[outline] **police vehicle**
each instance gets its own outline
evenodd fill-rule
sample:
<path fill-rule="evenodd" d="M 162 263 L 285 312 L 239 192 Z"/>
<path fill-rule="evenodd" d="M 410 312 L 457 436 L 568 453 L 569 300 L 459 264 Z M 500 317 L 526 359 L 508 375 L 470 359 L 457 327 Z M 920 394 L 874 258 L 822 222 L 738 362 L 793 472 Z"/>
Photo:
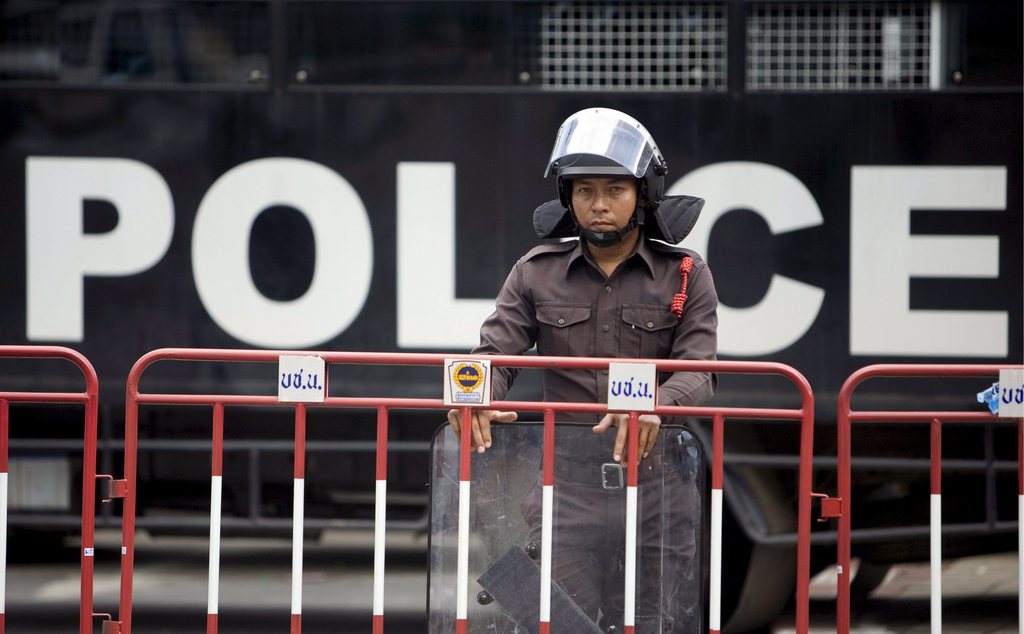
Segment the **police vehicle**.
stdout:
<path fill-rule="evenodd" d="M 816 391 L 816 490 L 834 494 L 835 400 L 846 376 L 875 362 L 1022 362 L 1022 58 L 1019 1 L 763 0 L 648 1 L 230 1 L 64 2 L 18 0 L 0 8 L 1 342 L 73 346 L 92 361 L 101 378 L 100 472 L 121 473 L 124 379 L 137 358 L 158 347 L 329 349 L 377 351 L 467 351 L 512 263 L 535 243 L 530 213 L 555 191 L 542 172 L 558 122 L 583 107 L 601 105 L 631 113 L 655 135 L 669 165 L 667 192 L 703 196 L 708 202 L 686 246 L 706 255 L 720 291 L 720 358 L 785 362 L 805 374 Z M 726 441 L 725 613 L 734 631 L 765 623 L 791 596 L 797 440 L 795 430 L 752 423 L 731 425 Z M 854 556 L 861 560 L 860 588 L 868 591 L 891 563 L 927 557 L 927 432 L 880 425 L 855 437 Z M 138 526 L 157 532 L 206 531 L 209 421 L 207 413 L 149 407 L 141 415 Z M 11 529 L 38 537 L 50 529 L 76 529 L 81 419 L 49 406 L 12 407 L 11 478 L 28 480 L 11 498 Z M 1015 549 L 1015 439 L 994 425 L 951 431 L 945 445 L 958 470 L 945 484 L 948 520 L 972 526 L 943 542 L 946 556 Z M 265 412 L 242 410 L 226 419 L 225 529 L 240 533 L 289 526 L 291 492 L 289 427 Z M 368 526 L 373 520 L 373 415 L 311 412 L 307 504 L 311 528 Z M 396 526 L 426 527 L 428 442 L 441 419 L 407 412 L 393 421 L 389 512 Z M 274 381 L 255 367 L 203 367 L 155 372 L 150 388 L 257 393 Z M 438 377 L 403 368 L 332 373 L 336 393 L 437 396 Z M 940 388 L 910 382 L 864 395 L 867 405 L 966 408 L 986 386 L 967 381 Z M 78 389 L 80 380 L 62 367 L 5 363 L 0 367 L 3 389 Z M 715 404 L 793 405 L 788 385 L 724 376 Z M 834 563 L 834 536 L 824 524 L 814 538 L 816 566 Z M 514 396 L 539 398 L 539 382 L 524 376 Z M 98 522 L 116 526 L 118 509 L 107 504 Z M 692 425 L 706 439 L 707 420 Z"/>

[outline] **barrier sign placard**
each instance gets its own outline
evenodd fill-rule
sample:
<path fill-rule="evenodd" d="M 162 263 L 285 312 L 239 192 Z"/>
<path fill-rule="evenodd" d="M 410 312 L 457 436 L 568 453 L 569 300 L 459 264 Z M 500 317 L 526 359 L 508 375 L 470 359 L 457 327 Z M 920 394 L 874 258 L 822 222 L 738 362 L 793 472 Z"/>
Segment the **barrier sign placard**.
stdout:
<path fill-rule="evenodd" d="M 1024 370 L 1001 369 L 999 374 L 998 393 L 998 417 L 1024 417 Z"/>
<path fill-rule="evenodd" d="M 283 355 L 279 357 L 278 381 L 278 401 L 285 402 L 321 403 L 325 401 L 327 390 L 326 362 L 320 357 L 313 356 Z"/>
<path fill-rule="evenodd" d="M 451 406 L 487 406 L 490 402 L 491 369 L 489 360 L 445 359 L 444 404 Z"/>
<path fill-rule="evenodd" d="M 657 371 L 655 364 L 643 363 L 613 363 L 609 363 L 608 408 L 614 411 L 636 411 L 649 412 L 654 411 L 656 405 Z"/>

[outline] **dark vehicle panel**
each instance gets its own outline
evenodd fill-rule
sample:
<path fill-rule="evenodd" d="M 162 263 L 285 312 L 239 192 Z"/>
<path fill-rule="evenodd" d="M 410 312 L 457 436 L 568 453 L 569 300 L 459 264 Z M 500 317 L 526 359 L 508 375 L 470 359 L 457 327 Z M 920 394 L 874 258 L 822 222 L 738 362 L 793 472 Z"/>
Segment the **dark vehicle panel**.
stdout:
<path fill-rule="evenodd" d="M 784 362 L 804 374 L 816 391 L 816 491 L 834 493 L 836 398 L 847 375 L 877 362 L 1020 363 L 1024 355 L 1021 6 L 1013 2 L 733 2 L 682 3 L 416 2 L 17 2 L 0 9 L 1 341 L 15 344 L 60 343 L 87 355 L 101 376 L 100 471 L 117 475 L 122 467 L 124 381 L 137 358 L 158 347 L 271 348 L 389 351 L 466 351 L 476 343 L 476 330 L 512 264 L 535 243 L 531 211 L 556 193 L 541 175 L 558 123 L 575 111 L 595 104 L 624 110 L 646 124 L 668 160 L 668 188 L 708 198 L 703 217 L 685 245 L 703 253 L 714 273 L 721 302 L 720 357 Z M 785 565 L 792 543 L 798 442 L 795 427 L 738 422 L 726 434 L 727 486 L 727 580 L 735 603 L 746 572 Z M 854 555 L 880 565 L 922 558 L 927 551 L 927 429 L 873 424 L 854 433 Z M 151 406 L 140 415 L 139 526 L 155 531 L 204 531 L 208 501 L 210 413 Z M 946 555 L 1013 549 L 1015 443 L 1000 425 L 948 429 L 947 519 Z M 289 529 L 290 420 L 267 411 L 240 408 L 226 414 L 225 530 Z M 372 521 L 373 419 L 325 412 L 310 417 L 310 526 L 365 525 Z M 392 422 L 389 498 L 396 522 L 425 527 L 428 440 L 442 421 L 409 413 Z M 12 457 L 75 475 L 78 430 L 47 407 L 12 410 Z M 274 379 L 255 366 L 163 368 L 146 378 L 150 391 L 266 392 Z M 972 409 L 985 384 L 905 382 L 859 395 L 863 407 Z M 331 377 L 332 393 L 435 397 L 439 378 L 408 368 L 339 368 Z M 53 482 L 46 505 L 12 507 L 11 527 L 76 526 L 78 484 Z M 733 375 L 722 381 L 716 405 L 793 406 L 790 385 Z M 3 389 L 77 389 L 74 375 L 0 365 Z M 756 622 L 788 596 L 781 582 L 779 598 L 748 591 L 733 627 Z M 817 526 L 815 562 L 834 562 L 834 533 Z M 859 24 L 863 38 L 843 31 L 815 41 L 810 24 Z M 660 44 L 661 67 L 631 56 L 645 38 Z M 539 379 L 525 373 L 510 398 L 539 398 Z M 103 506 L 100 522 L 116 523 L 117 507 Z"/>

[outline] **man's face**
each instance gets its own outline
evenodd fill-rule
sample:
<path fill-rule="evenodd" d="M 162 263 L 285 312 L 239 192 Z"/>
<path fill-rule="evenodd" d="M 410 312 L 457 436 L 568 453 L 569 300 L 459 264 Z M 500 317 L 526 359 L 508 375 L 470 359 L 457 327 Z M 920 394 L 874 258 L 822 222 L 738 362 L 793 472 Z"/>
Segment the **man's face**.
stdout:
<path fill-rule="evenodd" d="M 602 233 L 621 230 L 626 227 L 636 208 L 638 194 L 636 182 L 633 178 L 603 178 L 593 177 L 574 180 L 572 184 L 572 208 L 579 225 L 584 229 Z"/>

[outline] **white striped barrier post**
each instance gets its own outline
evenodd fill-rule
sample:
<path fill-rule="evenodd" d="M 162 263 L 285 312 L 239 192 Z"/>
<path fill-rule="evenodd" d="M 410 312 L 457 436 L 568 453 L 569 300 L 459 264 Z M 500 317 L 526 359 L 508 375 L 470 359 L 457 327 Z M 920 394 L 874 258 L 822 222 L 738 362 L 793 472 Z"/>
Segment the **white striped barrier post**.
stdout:
<path fill-rule="evenodd" d="M 294 489 L 293 514 L 292 559 L 291 634 L 301 634 L 302 584 L 303 566 L 304 476 L 306 408 L 304 404 L 297 404 L 295 414 Z"/>
<path fill-rule="evenodd" d="M 208 602 L 207 634 L 216 634 L 218 627 L 220 564 L 222 497 L 223 441 L 223 403 L 215 403 L 213 411 L 213 438 L 211 460 L 211 491 Z"/>
<path fill-rule="evenodd" d="M 387 468 L 388 409 L 382 406 L 378 408 L 377 427 L 376 470 L 374 556 L 373 609 L 373 634 L 383 634 L 383 612 L 385 560 Z"/>
<path fill-rule="evenodd" d="M 459 499 L 457 564 L 456 634 L 467 634 L 468 573 L 470 496 L 470 453 L 472 418 L 472 412 L 470 408 L 464 406 L 461 410 L 462 423 L 460 449 L 460 476 Z"/>
<path fill-rule="evenodd" d="M 9 407 L 8 401 L 0 399 L 0 633 L 4 632 L 5 626 L 5 608 L 7 563 L 6 559 L 7 547 L 8 480 L 8 457 Z"/>
<path fill-rule="evenodd" d="M 637 411 L 630 411 L 628 421 L 628 432 L 626 506 L 625 549 L 624 610 L 624 634 L 634 634 L 635 628 L 636 553 L 637 533 L 637 491 L 638 479 L 637 475 L 639 459 L 638 450 L 638 432 L 639 424 Z"/>
<path fill-rule="evenodd" d="M 1024 634 L 1024 553 L 1024 516 L 1024 419 L 1019 419 L 1017 424 L 1018 436 L 1018 618 L 1020 631 Z"/>
<path fill-rule="evenodd" d="M 942 628 L 942 579 L 941 575 L 942 553 L 941 483 L 941 422 L 937 419 L 932 419 L 930 429 L 930 592 L 930 612 L 931 624 L 930 631 L 934 634 L 941 634 Z"/>
<path fill-rule="evenodd" d="M 542 505 L 541 569 L 540 606 L 540 634 L 550 634 L 552 554 L 553 505 L 553 489 L 554 481 L 553 472 L 554 450 L 554 411 L 547 408 L 544 412 L 543 476 Z"/>
<path fill-rule="evenodd" d="M 711 498 L 711 529 L 709 630 L 712 634 L 716 634 L 721 631 L 721 607 L 722 533 L 723 491 L 724 415 L 715 414 L 713 418 L 713 448 Z"/>

